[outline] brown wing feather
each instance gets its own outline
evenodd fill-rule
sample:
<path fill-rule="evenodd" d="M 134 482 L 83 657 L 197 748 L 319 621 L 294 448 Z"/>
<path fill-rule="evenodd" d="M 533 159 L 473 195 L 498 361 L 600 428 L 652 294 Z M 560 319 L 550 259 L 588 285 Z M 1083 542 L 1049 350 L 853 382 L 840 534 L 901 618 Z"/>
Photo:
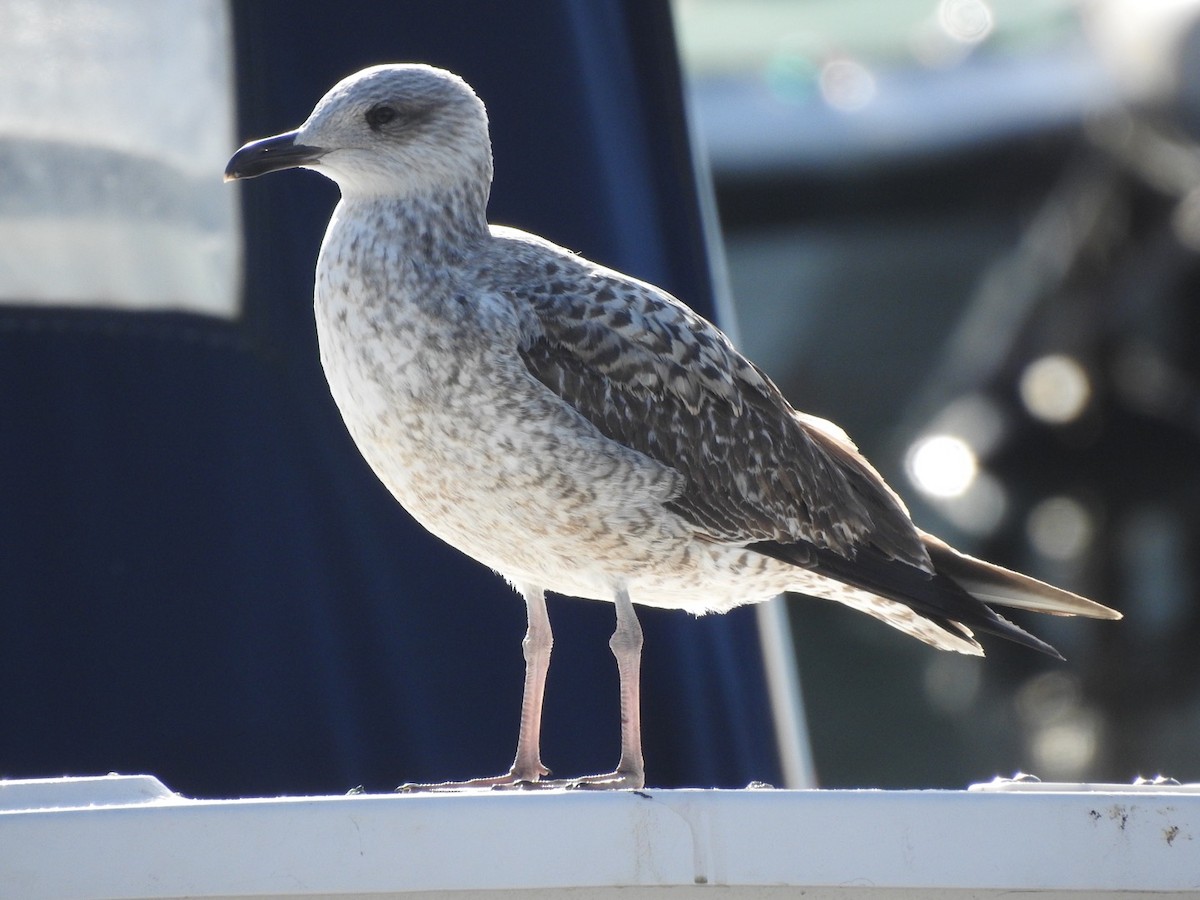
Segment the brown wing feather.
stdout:
<path fill-rule="evenodd" d="M 520 354 L 531 374 L 610 437 L 676 469 L 686 477 L 686 488 L 668 506 L 717 540 L 804 542 L 851 559 L 860 545 L 871 546 L 887 556 L 927 570 L 931 567 L 919 536 L 902 504 L 852 446 L 802 420 L 768 378 L 737 352 L 717 328 L 658 289 L 604 270 L 571 272 L 568 279 L 555 278 L 566 262 L 549 264 L 543 290 L 522 289 L 520 299 L 532 306 L 537 322 Z M 581 274 L 588 287 L 579 290 Z"/>
<path fill-rule="evenodd" d="M 536 264 L 522 266 L 510 294 L 529 321 L 519 352 L 530 374 L 609 437 L 681 472 L 684 486 L 666 505 L 711 538 L 735 543 L 858 588 L 875 599 L 863 610 L 941 648 L 978 650 L 970 631 L 975 628 L 1057 656 L 1053 648 L 994 613 L 984 600 L 1041 611 L 1102 617 L 1120 616 L 1107 608 L 961 554 L 916 528 L 901 501 L 838 427 L 794 410 L 767 376 L 739 354 L 717 328 L 660 290 L 566 255 L 547 260 L 544 246 Z M 925 626 L 908 626 L 894 611 L 880 616 L 880 604 L 909 609 Z"/>

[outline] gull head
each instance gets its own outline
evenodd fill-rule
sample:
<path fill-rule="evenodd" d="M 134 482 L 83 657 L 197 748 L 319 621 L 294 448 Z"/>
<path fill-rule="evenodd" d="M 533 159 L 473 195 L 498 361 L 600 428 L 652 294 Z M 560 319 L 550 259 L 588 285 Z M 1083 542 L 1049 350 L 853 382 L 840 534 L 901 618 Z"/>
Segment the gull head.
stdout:
<path fill-rule="evenodd" d="M 396 64 L 370 67 L 340 81 L 318 103 L 308 118 L 297 130 L 245 144 L 231 159 L 225 171 L 226 180 L 248 178 L 283 169 L 301 167 L 320 172 L 337 183 L 343 196 L 405 197 L 464 187 L 488 190 L 492 169 L 486 107 L 463 79 L 445 70 L 421 64 Z"/>

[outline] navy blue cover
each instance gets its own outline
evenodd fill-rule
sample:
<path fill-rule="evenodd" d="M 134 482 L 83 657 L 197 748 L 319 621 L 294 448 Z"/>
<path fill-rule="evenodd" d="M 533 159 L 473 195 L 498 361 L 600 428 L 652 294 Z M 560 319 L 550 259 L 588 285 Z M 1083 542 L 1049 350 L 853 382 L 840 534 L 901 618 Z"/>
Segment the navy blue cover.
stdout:
<path fill-rule="evenodd" d="M 286 173 L 244 184 L 245 310 L 235 324 L 197 316 L 0 308 L 0 776 L 149 772 L 190 796 L 225 796 L 392 788 L 398 782 L 496 774 L 512 761 L 521 688 L 524 605 L 500 578 L 423 532 L 392 500 L 357 454 L 328 395 L 318 362 L 311 308 L 312 271 L 336 188 L 312 173 Z M 241 141 L 296 127 L 330 84 L 363 66 L 386 61 L 424 61 L 453 69 L 473 84 L 491 111 L 497 173 L 491 220 L 532 230 L 607 264 L 660 284 L 711 316 L 711 295 L 682 112 L 678 66 L 666 2 L 317 2 L 248 0 L 233 5 Z M 648 779 L 652 786 L 735 786 L 779 775 L 752 610 L 706 619 L 645 609 L 644 709 Z M 556 645 L 547 698 L 543 759 L 562 776 L 611 769 L 618 755 L 617 679 L 606 641 L 614 623 L 611 605 L 550 598 Z"/>

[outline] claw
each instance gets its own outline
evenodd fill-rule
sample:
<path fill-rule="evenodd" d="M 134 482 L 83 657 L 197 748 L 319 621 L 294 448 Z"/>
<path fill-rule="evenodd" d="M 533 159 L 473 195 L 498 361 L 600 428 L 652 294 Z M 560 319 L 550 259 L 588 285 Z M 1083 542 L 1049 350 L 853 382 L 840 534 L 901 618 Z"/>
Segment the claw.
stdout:
<path fill-rule="evenodd" d="M 538 762 L 530 771 L 518 771 L 516 767 L 501 775 L 490 777 L 435 783 L 406 783 L 399 786 L 394 790 L 403 793 L 436 792 L 448 792 L 474 790 L 508 790 L 513 789 L 522 790 L 535 789 L 549 784 L 542 777 L 550 774 L 550 770 Z"/>
<path fill-rule="evenodd" d="M 618 769 L 614 772 L 573 778 L 544 781 L 539 783 L 539 787 L 549 787 L 564 788 L 570 790 L 641 790 L 645 785 L 644 772 L 640 771 Z"/>

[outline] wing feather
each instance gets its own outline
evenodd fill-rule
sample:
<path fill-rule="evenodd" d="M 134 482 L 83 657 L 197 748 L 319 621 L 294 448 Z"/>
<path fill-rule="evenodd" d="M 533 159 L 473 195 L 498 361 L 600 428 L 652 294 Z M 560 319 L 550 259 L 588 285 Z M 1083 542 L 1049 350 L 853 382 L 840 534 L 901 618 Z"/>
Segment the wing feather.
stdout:
<path fill-rule="evenodd" d="M 716 327 L 661 290 L 607 270 L 579 265 L 569 278 L 560 270 L 574 261 L 551 262 L 541 288 L 530 288 L 527 271 L 517 298 L 535 313 L 520 355 L 532 375 L 609 437 L 679 471 L 687 479 L 684 491 L 667 505 L 713 539 L 732 542 L 803 541 L 850 559 L 862 545 L 923 569 L 931 569 L 924 545 L 904 506 L 836 426 L 796 413 L 769 378 L 739 354 Z"/>
<path fill-rule="evenodd" d="M 680 472 L 683 488 L 666 505 L 711 540 L 738 544 L 849 586 L 844 596 L 829 594 L 937 647 L 981 653 L 971 631 L 991 633 L 1056 656 L 1054 649 L 995 613 L 985 601 L 1053 613 L 1119 617 L 1105 607 L 961 554 L 915 527 L 903 503 L 836 424 L 795 411 L 768 377 L 738 353 L 719 329 L 660 289 L 589 263 L 538 239 L 519 237 L 529 252 L 504 256 L 514 268 L 509 295 L 525 326 L 518 352 L 531 376 L 590 421 L 602 434 Z"/>

